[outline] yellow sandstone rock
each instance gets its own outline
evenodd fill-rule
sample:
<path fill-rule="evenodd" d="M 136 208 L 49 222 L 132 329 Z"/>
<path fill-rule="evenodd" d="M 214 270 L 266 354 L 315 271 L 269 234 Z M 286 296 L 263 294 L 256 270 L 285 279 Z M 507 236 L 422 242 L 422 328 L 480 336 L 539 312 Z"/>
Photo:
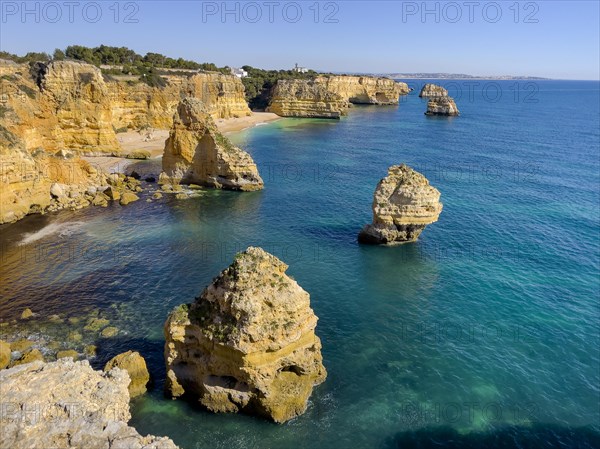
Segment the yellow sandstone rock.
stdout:
<path fill-rule="evenodd" d="M 281 116 L 294 117 L 339 118 L 346 114 L 350 104 L 374 104 L 383 105 L 398 104 L 400 95 L 408 94 L 410 89 L 406 83 L 400 83 L 388 78 L 361 76 L 345 76 L 319 76 L 311 80 L 279 80 L 272 90 L 270 103 L 267 110 Z"/>
<path fill-rule="evenodd" d="M 217 188 L 247 191 L 263 189 L 263 183 L 255 163 L 249 154 L 234 145 L 218 131 L 213 119 L 200 100 L 188 97 L 183 99 L 179 104 L 173 122 L 173 126 L 166 142 L 162 162 L 163 175 L 161 175 L 161 182 L 170 182 L 175 190 L 179 182 L 200 184 Z"/>
<path fill-rule="evenodd" d="M 0 369 L 4 369 L 5 368 L 9 365 L 11 357 L 11 352 L 10 345 L 6 342 L 2 340 L 0 340 Z"/>
<path fill-rule="evenodd" d="M 66 358 L 68 357 L 74 359 L 72 360 L 77 360 L 79 355 L 78 355 L 77 351 L 73 350 L 64 350 L 62 351 L 58 351 L 56 357 L 57 359 Z"/>
<path fill-rule="evenodd" d="M 128 388 L 131 398 L 138 396 L 146 392 L 146 386 L 150 379 L 149 373 L 144 359 L 138 352 L 128 351 L 116 356 L 106 363 L 103 371 L 107 372 L 116 367 L 127 371 L 131 380 Z"/>
<path fill-rule="evenodd" d="M 322 363 L 321 342 L 315 334 L 317 318 L 311 308 L 309 295 L 291 278 L 286 275 L 287 265 L 272 255 L 259 248 L 251 247 L 237 255 L 233 263 L 218 276 L 191 305 L 181 305 L 171 313 L 165 325 L 165 357 L 167 368 L 166 390 L 174 398 L 186 393 L 197 397 L 205 407 L 214 412 L 246 412 L 266 417 L 281 423 L 305 412 L 308 399 L 314 387 L 326 379 L 326 371 Z"/>
<path fill-rule="evenodd" d="M 440 201 L 440 192 L 430 184 L 424 176 L 406 165 L 402 164 L 388 168 L 388 176 L 380 181 L 375 191 L 372 207 L 373 213 L 373 223 L 365 226 L 359 234 L 359 241 L 363 243 L 386 244 L 415 241 L 428 224 L 436 222 L 443 207 Z"/>
<path fill-rule="evenodd" d="M 25 364 L 30 363 L 36 361 L 44 361 L 43 355 L 39 349 L 34 348 L 26 352 L 18 359 L 13 362 L 11 366 L 16 366 Z"/>

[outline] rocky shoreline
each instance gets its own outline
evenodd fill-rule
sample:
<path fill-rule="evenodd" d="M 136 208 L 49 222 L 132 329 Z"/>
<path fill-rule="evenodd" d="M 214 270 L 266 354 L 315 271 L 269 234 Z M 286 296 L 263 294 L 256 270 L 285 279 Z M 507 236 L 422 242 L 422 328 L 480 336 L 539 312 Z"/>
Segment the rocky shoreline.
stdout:
<path fill-rule="evenodd" d="M 127 424 L 131 416 L 129 409 L 129 375 L 126 370 L 114 368 L 103 373 L 92 369 L 87 361 L 74 362 L 70 357 L 53 362 L 47 363 L 36 361 L 0 371 L 0 386 L 3 404 L 2 429 L 0 433 L 0 446 L 13 449 L 46 448 L 97 448 L 116 449 L 120 448 L 157 449 L 178 449 L 172 440 L 166 437 L 143 436 Z"/>
<path fill-rule="evenodd" d="M 34 65 L 30 68 L 0 61 L 1 88 L 9 93 L 0 117 L 0 171 L 3 193 L 0 199 L 0 224 L 16 221 L 29 214 L 76 210 L 90 206 L 105 207 L 114 202 L 125 208 L 137 201 L 160 201 L 166 194 L 181 199 L 202 195 L 205 188 L 256 191 L 265 186 L 251 155 L 233 144 L 218 128 L 244 115 L 246 124 L 255 120 L 243 98 L 244 87 L 235 76 L 202 72 L 185 79 L 173 77 L 167 89 L 124 84 L 106 79 L 95 66 L 68 61 Z M 326 380 L 320 341 L 315 332 L 318 319 L 310 306 L 310 295 L 285 273 L 288 265 L 260 248 L 249 247 L 212 281 L 192 303 L 179 305 L 168 317 L 165 326 L 166 394 L 172 398 L 189 397 L 211 411 L 251 413 L 280 424 L 305 413 L 314 388 Z M 25 448 L 42 442 L 60 447 L 176 449 L 175 444 L 167 438 L 140 435 L 129 425 L 129 399 L 143 395 L 152 383 L 144 357 L 133 348 L 121 354 L 97 354 L 103 343 L 126 335 L 115 318 L 124 304 L 113 304 L 115 315 L 95 310 L 72 316 L 54 315 L 39 321 L 37 311 L 24 308 L 18 320 L 0 322 L 4 341 L 0 340 L 0 381 L 18 410 L 37 400 L 50 410 L 60 423 L 51 427 L 46 420 L 25 423 L 17 414 L 0 441 L 8 447 Z M 350 76 L 319 76 L 309 80 L 279 80 L 273 88 L 269 120 L 279 117 L 342 118 L 353 104 L 396 105 L 410 90 L 407 85 L 385 78 Z M 373 221 L 358 234 L 360 243 L 390 244 L 415 241 L 427 225 L 436 221 L 442 209 L 439 192 L 421 174 L 404 165 L 392 166 L 373 194 Z M 446 91 L 432 85 L 422 96 L 429 97 L 428 115 L 459 115 Z M 74 414 L 60 405 L 73 399 L 84 408 L 83 414 Z M 147 160 L 156 172 L 139 173 L 133 160 Z M 138 127 L 138 135 L 148 146 L 141 147 L 139 140 L 127 141 L 123 135 Z M 169 128 L 168 139 L 155 138 L 153 127 Z M 89 363 L 104 363 L 104 371 L 94 371 Z M 98 156 L 108 160 L 96 166 L 92 163 Z"/>

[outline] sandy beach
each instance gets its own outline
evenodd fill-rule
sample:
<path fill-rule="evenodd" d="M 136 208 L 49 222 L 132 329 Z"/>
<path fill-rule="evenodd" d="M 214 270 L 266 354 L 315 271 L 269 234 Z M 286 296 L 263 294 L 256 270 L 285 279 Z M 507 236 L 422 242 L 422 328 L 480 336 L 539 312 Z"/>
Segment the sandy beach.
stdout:
<path fill-rule="evenodd" d="M 163 153 L 165 142 L 169 135 L 169 130 L 156 129 L 151 132 L 142 132 L 132 131 L 116 134 L 124 155 L 141 150 L 150 152 L 151 159 L 160 159 Z M 231 134 L 264 123 L 272 122 L 281 118 L 275 114 L 264 112 L 252 112 L 252 115 L 238 118 L 220 119 L 214 120 L 218 128 L 223 134 Z M 129 167 L 140 162 L 139 160 L 122 157 L 100 156 L 83 158 L 98 169 L 111 173 L 117 172 L 122 173 Z"/>
<path fill-rule="evenodd" d="M 259 124 L 271 122 L 280 119 L 281 117 L 273 113 L 265 112 L 252 112 L 252 115 L 243 117 L 226 119 L 219 119 L 215 120 L 217 126 L 222 133 L 227 134 L 241 131 Z"/>

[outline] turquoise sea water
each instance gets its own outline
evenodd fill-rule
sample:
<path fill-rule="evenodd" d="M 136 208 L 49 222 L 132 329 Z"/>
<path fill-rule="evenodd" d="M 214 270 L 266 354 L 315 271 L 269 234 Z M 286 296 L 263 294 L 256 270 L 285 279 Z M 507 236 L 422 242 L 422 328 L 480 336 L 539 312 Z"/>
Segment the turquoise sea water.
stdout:
<path fill-rule="evenodd" d="M 56 313 L 74 317 L 96 308 L 122 330 L 113 340 L 98 340 L 97 368 L 119 351 L 137 349 L 147 358 L 154 381 L 152 392 L 132 403 L 133 424 L 142 432 L 169 436 L 184 449 L 209 448 L 575 447 L 600 447 L 600 336 L 598 332 L 600 283 L 600 91 L 598 82 L 542 81 L 480 82 L 469 96 L 469 84 L 459 80 L 446 82 L 462 113 L 458 118 L 426 118 L 426 101 L 417 97 L 418 89 L 394 107 L 355 107 L 342 121 L 286 119 L 237 134 L 232 139 L 252 154 L 265 181 L 265 191 L 249 193 L 208 191 L 202 197 L 183 201 L 170 199 L 31 217 L 0 229 L 1 260 L 0 315 L 7 322 L 28 306 L 39 315 L 29 328 L 44 333 L 43 318 Z M 213 415 L 191 404 L 163 399 L 162 323 L 173 306 L 192 300 L 232 259 L 234 254 L 250 245 L 261 246 L 291 265 L 288 271 L 309 294 L 317 317 L 328 381 L 315 389 L 306 414 L 282 426 L 243 415 Z M 372 192 L 389 165 L 407 163 L 424 174 L 442 193 L 443 210 L 439 221 L 426 229 L 417 243 L 387 248 L 357 245 L 356 234 L 371 218 Z"/>

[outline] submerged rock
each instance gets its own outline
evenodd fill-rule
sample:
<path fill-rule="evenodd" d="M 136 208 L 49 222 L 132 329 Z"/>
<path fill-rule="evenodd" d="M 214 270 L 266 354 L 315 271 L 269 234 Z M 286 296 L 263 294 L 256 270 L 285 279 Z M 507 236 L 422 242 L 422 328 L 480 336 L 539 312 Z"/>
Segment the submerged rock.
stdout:
<path fill-rule="evenodd" d="M 23 319 L 23 320 L 31 318 L 33 316 L 33 312 L 29 308 L 25 308 L 27 309 L 24 309 L 21 315 L 21 319 Z"/>
<path fill-rule="evenodd" d="M 385 244 L 408 242 L 416 240 L 427 225 L 437 221 L 443 206 L 440 202 L 440 192 L 430 184 L 424 176 L 406 165 L 402 164 L 388 168 L 388 176 L 380 181 L 375 191 L 372 207 L 373 213 L 373 223 L 365 226 L 359 234 L 359 243 Z"/>
<path fill-rule="evenodd" d="M 23 352 L 33 346 L 34 342 L 30 340 L 24 338 L 15 341 L 10 344 L 11 351 L 14 351 Z"/>
<path fill-rule="evenodd" d="M 115 327 L 110 326 L 105 328 L 104 328 L 101 333 L 101 336 L 105 338 L 109 338 L 114 336 L 117 335 L 119 330 Z"/>
<path fill-rule="evenodd" d="M 139 200 L 141 198 L 135 194 L 131 192 L 124 192 L 121 196 L 120 200 L 120 204 L 123 206 Z"/>
<path fill-rule="evenodd" d="M 128 372 L 131 381 L 128 388 L 129 393 L 132 398 L 140 395 L 146 392 L 146 387 L 150 379 L 150 376 L 144 359 L 138 352 L 128 351 L 114 357 L 105 364 L 104 371 L 107 372 L 116 367 L 124 370 Z"/>
<path fill-rule="evenodd" d="M 76 350 L 69 350 L 57 351 L 56 357 L 57 359 L 68 358 L 72 358 L 73 360 L 77 360 L 79 356 L 79 355 Z"/>
<path fill-rule="evenodd" d="M 427 108 L 425 115 L 438 116 L 459 116 L 459 111 L 457 107 L 453 98 L 449 97 L 440 97 L 438 98 L 433 98 L 428 101 Z"/>
<path fill-rule="evenodd" d="M 168 437 L 142 436 L 126 423 L 130 418 L 128 385 L 129 377 L 126 371 L 114 369 L 107 373 L 92 370 L 87 361 L 75 362 L 69 359 L 61 359 L 51 363 L 37 362 L 0 371 L 0 385 L 2 385 L 3 417 L 0 435 L 0 447 L 15 449 L 44 448 L 100 448 L 109 449 L 126 448 L 149 449 L 178 449 Z"/>
<path fill-rule="evenodd" d="M 446 97 L 448 96 L 448 91 L 441 86 L 432 83 L 428 83 L 424 85 L 419 94 L 419 97 L 425 98 Z"/>
<path fill-rule="evenodd" d="M 167 368 L 166 390 L 174 398 L 186 394 L 197 398 L 202 405 L 214 412 L 243 412 L 265 416 L 277 422 L 284 422 L 303 413 L 314 386 L 324 382 L 327 373 L 322 363 L 321 342 L 315 334 L 317 318 L 311 308 L 309 295 L 291 278 L 286 275 L 287 265 L 272 255 L 259 248 L 251 247 L 236 256 L 235 261 L 216 278 L 191 305 L 182 305 L 172 312 L 165 325 L 165 356 Z"/>
<path fill-rule="evenodd" d="M 259 175 L 255 162 L 248 153 L 235 146 L 224 136 L 219 132 L 213 119 L 200 100 L 192 98 L 184 98 L 178 105 L 169 137 L 166 142 L 162 162 L 163 174 L 160 179 L 162 183 L 178 184 L 180 182 L 185 184 L 192 183 L 218 188 L 247 191 L 263 189 L 263 181 Z"/>
<path fill-rule="evenodd" d="M 36 361 L 43 361 L 44 359 L 43 355 L 39 349 L 35 348 L 29 350 L 22 355 L 19 359 L 15 360 L 12 364 L 12 366 L 16 366 L 30 363 Z"/>

